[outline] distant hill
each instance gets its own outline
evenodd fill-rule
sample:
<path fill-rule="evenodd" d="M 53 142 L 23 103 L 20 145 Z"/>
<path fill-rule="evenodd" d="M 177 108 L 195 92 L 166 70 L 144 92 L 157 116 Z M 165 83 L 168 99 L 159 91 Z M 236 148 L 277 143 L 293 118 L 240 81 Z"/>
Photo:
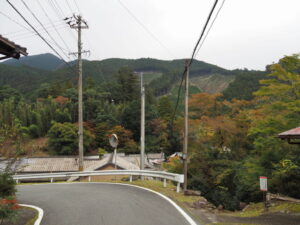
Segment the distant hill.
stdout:
<path fill-rule="evenodd" d="M 172 94 L 180 82 L 185 60 L 184 59 L 172 60 L 161 60 L 149 58 L 133 59 L 128 59 L 113 58 L 100 61 L 93 61 L 83 60 L 83 74 L 84 78 L 91 77 L 98 83 L 109 82 L 114 81 L 119 68 L 126 66 L 130 67 L 136 72 L 144 72 L 146 81 L 149 87 L 153 89 L 156 96 Z M 9 85 L 24 93 L 37 88 L 43 83 L 63 82 L 69 79 L 76 83 L 77 74 L 75 65 L 76 61 L 70 62 L 71 68 L 67 67 L 62 61 L 50 53 L 46 54 L 24 57 L 20 61 L 14 60 L 8 60 L 0 64 L 0 85 Z M 195 60 L 190 69 L 191 84 L 196 90 L 211 93 L 222 92 L 229 89 L 226 93 L 226 99 L 232 99 L 233 95 L 238 96 L 243 90 L 240 84 L 228 86 L 240 76 L 251 76 L 260 75 L 262 71 L 234 70 L 227 70 L 218 66 L 201 61 Z M 252 84 L 255 86 L 257 82 Z M 259 78 L 256 76 L 256 80 Z"/>
<path fill-rule="evenodd" d="M 43 54 L 30 56 L 21 57 L 19 60 L 15 59 L 10 59 L 3 62 L 2 63 L 4 64 L 16 66 L 28 66 L 34 68 L 52 71 L 50 70 L 55 70 L 61 67 L 64 63 L 63 61 L 54 55 L 49 53 L 45 53 L 47 54 Z"/>

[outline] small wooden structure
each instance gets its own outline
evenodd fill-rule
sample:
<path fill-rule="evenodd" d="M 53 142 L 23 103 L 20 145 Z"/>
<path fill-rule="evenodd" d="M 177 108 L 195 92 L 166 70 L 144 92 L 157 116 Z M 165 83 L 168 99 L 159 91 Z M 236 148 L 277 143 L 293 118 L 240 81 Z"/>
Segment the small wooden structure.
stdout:
<path fill-rule="evenodd" d="M 0 35 L 0 60 L 6 59 L 8 58 L 12 58 L 19 59 L 21 55 L 28 56 L 27 49 L 18 45 L 4 37 Z M 1 56 L 2 55 L 4 56 Z"/>
<path fill-rule="evenodd" d="M 288 141 L 289 144 L 300 144 L 300 127 L 296 127 L 298 128 L 294 128 L 290 130 L 283 132 L 279 134 L 278 133 L 278 138 L 280 138 L 280 139 Z"/>

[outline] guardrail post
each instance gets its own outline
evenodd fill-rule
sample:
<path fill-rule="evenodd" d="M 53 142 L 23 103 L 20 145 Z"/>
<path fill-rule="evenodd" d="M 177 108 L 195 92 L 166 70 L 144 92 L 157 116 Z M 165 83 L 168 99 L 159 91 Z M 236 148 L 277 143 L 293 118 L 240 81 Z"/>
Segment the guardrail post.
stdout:
<path fill-rule="evenodd" d="M 50 182 L 53 183 L 53 178 L 51 178 Z"/>
<path fill-rule="evenodd" d="M 177 185 L 176 192 L 180 192 L 180 183 L 178 181 Z"/>
<path fill-rule="evenodd" d="M 130 182 L 132 182 L 132 175 L 130 175 Z"/>
<path fill-rule="evenodd" d="M 89 176 L 88 181 L 91 182 L 91 176 Z"/>
<path fill-rule="evenodd" d="M 164 177 L 163 186 L 166 187 L 167 187 L 166 177 L 165 179 Z"/>
<path fill-rule="evenodd" d="M 17 184 L 19 184 L 19 180 L 17 178 L 16 183 Z"/>

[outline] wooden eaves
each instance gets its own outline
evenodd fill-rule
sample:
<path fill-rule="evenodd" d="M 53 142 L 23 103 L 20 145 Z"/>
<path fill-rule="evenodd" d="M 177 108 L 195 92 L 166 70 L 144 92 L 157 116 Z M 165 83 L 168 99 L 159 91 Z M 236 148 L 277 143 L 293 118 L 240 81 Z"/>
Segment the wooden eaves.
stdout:
<path fill-rule="evenodd" d="M 294 128 L 290 130 L 283 132 L 279 134 L 278 133 L 278 138 L 280 138 L 280 139 L 288 141 L 289 144 L 300 144 L 300 127 L 296 127 L 298 128 Z"/>
<path fill-rule="evenodd" d="M 1 34 L 0 36 L 0 54 L 5 56 L 0 56 L 0 60 L 6 59 L 8 58 L 12 58 L 19 59 L 21 55 L 28 56 L 27 49 L 18 45 L 11 41 L 6 38 L 4 38 Z"/>

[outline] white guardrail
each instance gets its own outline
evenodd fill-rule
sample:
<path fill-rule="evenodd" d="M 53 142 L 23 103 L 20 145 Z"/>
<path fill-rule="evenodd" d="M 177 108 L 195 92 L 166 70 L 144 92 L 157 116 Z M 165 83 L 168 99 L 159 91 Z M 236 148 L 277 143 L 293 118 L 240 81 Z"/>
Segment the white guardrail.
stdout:
<path fill-rule="evenodd" d="M 170 180 L 176 182 L 177 186 L 176 191 L 179 192 L 180 190 L 180 183 L 184 183 L 184 175 L 180 174 L 170 173 L 162 171 L 137 170 L 105 170 L 103 171 L 91 171 L 73 172 L 69 172 L 47 173 L 42 173 L 28 174 L 14 175 L 13 178 L 18 183 L 23 180 L 31 181 L 38 180 L 45 180 L 49 179 L 51 183 L 56 179 L 54 178 L 64 178 L 68 179 L 71 178 L 88 177 L 88 181 L 91 181 L 91 176 L 95 176 L 120 175 L 129 176 L 129 181 L 132 182 L 132 177 L 135 176 L 154 177 L 163 179 L 164 186 L 165 188 L 167 184 L 166 180 Z"/>

